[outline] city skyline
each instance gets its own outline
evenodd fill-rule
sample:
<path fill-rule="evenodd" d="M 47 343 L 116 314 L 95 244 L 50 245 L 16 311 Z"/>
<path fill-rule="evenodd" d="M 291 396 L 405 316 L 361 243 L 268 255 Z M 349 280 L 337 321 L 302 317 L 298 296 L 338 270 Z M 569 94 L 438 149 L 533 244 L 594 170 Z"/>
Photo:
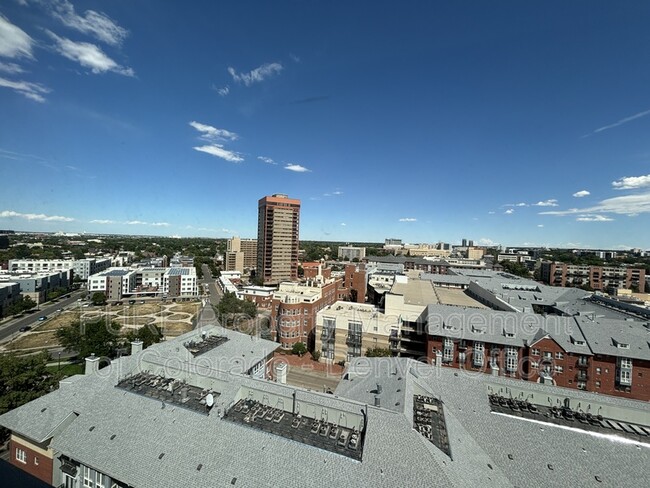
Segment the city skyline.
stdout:
<path fill-rule="evenodd" d="M 300 239 L 345 242 L 380 242 L 391 236 L 410 242 L 458 242 L 465 237 L 480 245 L 616 248 L 650 248 L 650 101 L 647 97 L 650 5 L 644 2 L 609 3 L 557 2 L 534 5 L 515 2 L 399 5 L 386 2 L 346 5 L 344 11 L 328 3 L 255 5 L 253 16 L 249 5 L 200 3 L 178 5 L 141 1 L 137 7 L 97 2 L 14 0 L 0 7 L 0 160 L 0 228 L 33 231 L 227 238 L 233 236 L 257 237 L 257 200 L 280 192 L 302 201 Z"/>

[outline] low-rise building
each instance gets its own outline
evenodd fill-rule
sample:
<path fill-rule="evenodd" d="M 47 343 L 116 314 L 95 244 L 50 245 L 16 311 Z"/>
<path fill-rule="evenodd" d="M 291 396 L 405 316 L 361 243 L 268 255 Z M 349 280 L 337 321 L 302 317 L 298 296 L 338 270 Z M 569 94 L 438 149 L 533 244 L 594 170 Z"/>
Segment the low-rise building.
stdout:
<path fill-rule="evenodd" d="M 8 281 L 4 282 L 0 282 L 0 317 L 5 317 L 7 314 L 7 309 L 13 305 L 16 302 L 22 298 L 20 291 L 20 284 L 13 282 Z"/>
<path fill-rule="evenodd" d="M 544 261 L 541 265 L 541 280 L 552 286 L 587 287 L 592 290 L 604 291 L 617 288 L 630 288 L 640 293 L 645 293 L 646 275 L 644 268 L 601 266 L 574 265 L 565 263 Z"/>
<path fill-rule="evenodd" d="M 338 246 L 338 257 L 341 259 L 351 261 L 355 259 L 359 261 L 363 260 L 366 255 L 366 247 L 344 246 Z"/>
<path fill-rule="evenodd" d="M 34 273 L 44 273 L 64 270 L 72 268 L 75 276 L 85 281 L 90 276 L 107 269 L 111 266 L 111 258 L 88 258 L 75 260 L 71 259 L 67 260 L 47 259 L 21 259 L 9 260 L 8 271 L 16 271 Z"/>
<path fill-rule="evenodd" d="M 46 302 L 48 298 L 48 294 L 53 291 L 63 289 L 67 290 L 71 287 L 73 279 L 73 272 L 72 268 L 55 271 L 45 272 L 4 272 L 0 273 L 0 282 L 15 282 L 19 284 L 21 293 L 23 296 L 31 298 L 37 305 Z"/>

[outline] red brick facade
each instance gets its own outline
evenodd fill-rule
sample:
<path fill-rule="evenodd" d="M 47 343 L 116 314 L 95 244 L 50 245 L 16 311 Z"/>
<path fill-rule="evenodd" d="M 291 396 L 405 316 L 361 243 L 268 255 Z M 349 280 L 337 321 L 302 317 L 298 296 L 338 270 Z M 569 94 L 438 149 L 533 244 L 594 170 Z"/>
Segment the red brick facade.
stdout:
<path fill-rule="evenodd" d="M 540 382 L 540 372 L 546 371 L 556 386 L 571 388 L 643 401 L 650 401 L 650 361 L 633 359 L 630 377 L 631 385 L 627 386 L 620 385 L 617 378 L 618 358 L 611 356 L 593 355 L 587 350 L 585 355 L 566 352 L 561 346 L 550 337 L 545 337 L 528 346 L 517 348 L 517 373 L 508 372 L 506 347 L 500 345 L 484 343 L 483 362 L 482 366 L 477 366 L 474 361 L 473 341 L 464 341 L 453 338 L 453 349 L 445 346 L 445 338 L 438 336 L 427 336 L 427 361 L 433 365 L 439 357 L 443 366 L 471 371 L 492 374 L 491 362 L 496 358 L 500 376 L 514 377 L 533 382 Z M 453 354 L 444 355 L 445 348 Z"/>
<path fill-rule="evenodd" d="M 21 442 L 21 439 L 13 435 L 9 444 L 9 450 L 10 456 L 9 460 L 11 464 L 49 484 L 52 484 L 53 462 L 52 458 L 48 457 L 41 452 L 29 447 L 31 443 L 27 442 Z M 24 455 L 24 462 L 18 459 L 18 457 L 23 458 L 22 452 Z M 47 450 L 46 446 L 41 449 Z"/>
<path fill-rule="evenodd" d="M 633 268 L 571 265 L 566 263 L 550 262 L 543 262 L 541 268 L 541 277 L 544 282 L 552 286 L 561 286 L 588 287 L 594 290 L 604 291 L 610 287 L 636 288 L 639 293 L 645 293 L 645 268 Z"/>
<path fill-rule="evenodd" d="M 295 343 L 303 342 L 312 350 L 315 342 L 314 332 L 316 324 L 316 315 L 319 310 L 336 302 L 341 281 L 339 279 L 322 286 L 320 299 L 312 303 L 306 303 L 302 302 L 293 304 L 285 303 L 277 298 L 273 298 L 271 309 L 272 339 L 280 343 L 284 349 L 291 349 Z"/>

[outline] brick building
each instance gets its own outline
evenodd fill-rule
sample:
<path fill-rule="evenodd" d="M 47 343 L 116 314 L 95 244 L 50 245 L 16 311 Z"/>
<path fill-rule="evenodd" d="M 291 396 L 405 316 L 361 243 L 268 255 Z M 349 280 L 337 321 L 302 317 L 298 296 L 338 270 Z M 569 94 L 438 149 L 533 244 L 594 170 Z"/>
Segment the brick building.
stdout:
<path fill-rule="evenodd" d="M 314 331 L 316 324 L 316 315 L 318 311 L 336 302 L 338 295 L 338 289 L 341 285 L 342 279 L 329 279 L 327 280 L 316 280 L 303 283 L 294 283 L 288 282 L 280 284 L 278 290 L 273 295 L 271 310 L 271 319 L 272 339 L 280 343 L 283 349 L 291 349 L 295 343 L 302 342 L 306 344 L 311 351 L 314 347 L 315 341 Z"/>
<path fill-rule="evenodd" d="M 610 288 L 630 288 L 635 289 L 640 293 L 645 293 L 646 269 L 640 268 L 601 266 L 587 266 L 548 261 L 541 264 L 541 280 L 551 286 L 588 287 L 593 290 L 606 291 Z"/>

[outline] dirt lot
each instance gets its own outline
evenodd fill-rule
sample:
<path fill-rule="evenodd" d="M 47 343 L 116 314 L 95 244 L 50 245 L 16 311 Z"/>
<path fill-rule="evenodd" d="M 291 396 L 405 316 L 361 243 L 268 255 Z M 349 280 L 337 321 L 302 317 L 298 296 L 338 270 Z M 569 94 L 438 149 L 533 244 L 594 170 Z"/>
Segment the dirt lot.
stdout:
<path fill-rule="evenodd" d="M 49 331 L 45 332 L 36 332 L 25 334 L 5 347 L 9 350 L 31 349 L 36 348 L 48 348 L 58 346 L 58 341 L 55 336 L 56 331 Z"/>
<path fill-rule="evenodd" d="M 56 330 L 70 325 L 79 320 L 96 320 L 102 317 L 109 317 L 122 325 L 124 334 L 130 329 L 153 323 L 162 329 L 164 334 L 169 337 L 175 337 L 192 330 L 192 320 L 199 310 L 200 302 L 168 303 L 153 303 L 100 307 L 80 307 L 65 311 L 56 316 L 51 318 L 44 322 L 35 324 L 33 330 L 24 334 L 4 347 L 8 350 L 14 350 L 38 348 L 50 348 L 58 345 L 55 336 Z"/>

